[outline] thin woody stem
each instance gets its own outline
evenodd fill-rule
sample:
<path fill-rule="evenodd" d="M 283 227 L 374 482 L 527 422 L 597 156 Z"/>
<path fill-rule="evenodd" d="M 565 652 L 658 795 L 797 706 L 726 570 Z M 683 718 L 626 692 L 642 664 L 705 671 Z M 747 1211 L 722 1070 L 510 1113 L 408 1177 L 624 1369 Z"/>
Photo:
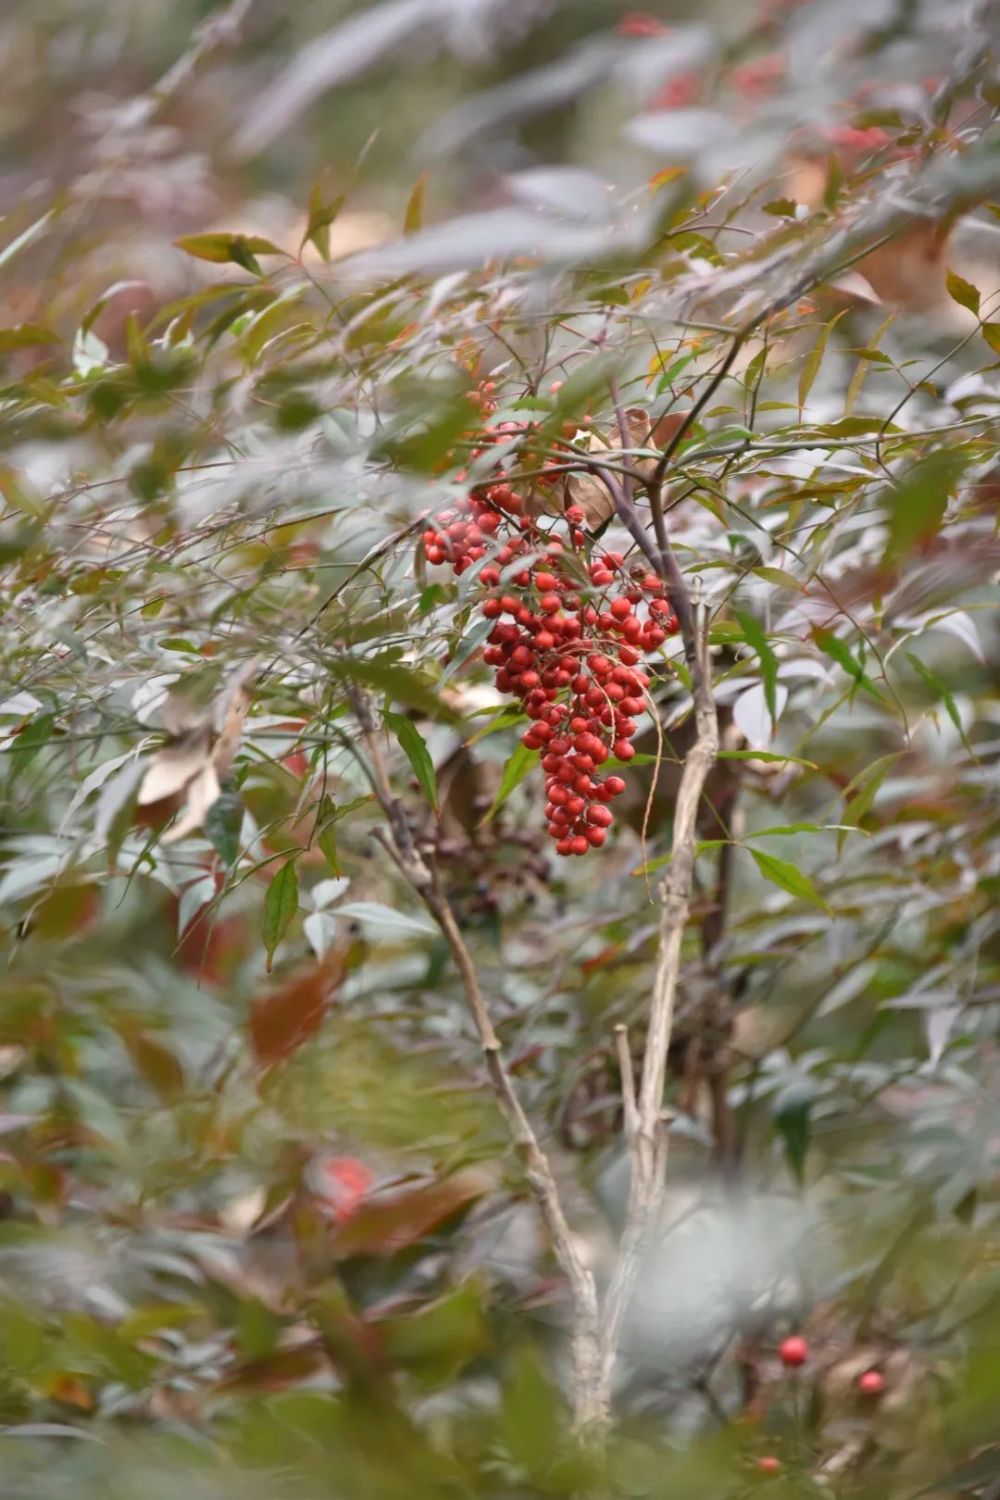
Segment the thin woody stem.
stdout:
<path fill-rule="evenodd" d="M 553 1171 L 510 1078 L 478 973 L 451 906 L 434 869 L 416 848 L 402 803 L 392 791 L 376 726 L 364 694 L 351 684 L 347 689 L 368 753 L 372 786 L 389 826 L 391 841 L 384 840 L 395 862 L 441 930 L 458 970 L 468 1007 L 483 1053 L 492 1088 L 547 1230 L 554 1255 L 568 1282 L 573 1318 L 572 1353 L 574 1419 L 581 1430 L 599 1428 L 607 1423 L 609 1412 L 600 1375 L 600 1317 L 596 1281 L 581 1256 L 578 1244 L 567 1220 Z"/>
<path fill-rule="evenodd" d="M 613 1274 L 604 1299 L 601 1333 L 601 1377 L 608 1404 L 624 1323 L 648 1243 L 662 1212 L 670 1117 L 664 1113 L 663 1098 L 683 940 L 689 917 L 698 813 L 706 781 L 718 755 L 718 724 L 712 689 L 706 630 L 696 617 L 695 607 L 666 535 L 658 483 L 653 478 L 648 485 L 657 539 L 654 566 L 666 584 L 680 627 L 692 679 L 697 738 L 684 763 L 675 810 L 670 864 L 661 889 L 661 915 L 657 966 L 650 1000 L 648 1024 L 639 1084 L 636 1091 L 627 1039 L 620 1027 L 616 1036 L 623 1091 L 626 1142 L 630 1160 L 630 1183 L 625 1225 Z M 623 486 L 614 497 L 622 519 L 642 525 Z"/>

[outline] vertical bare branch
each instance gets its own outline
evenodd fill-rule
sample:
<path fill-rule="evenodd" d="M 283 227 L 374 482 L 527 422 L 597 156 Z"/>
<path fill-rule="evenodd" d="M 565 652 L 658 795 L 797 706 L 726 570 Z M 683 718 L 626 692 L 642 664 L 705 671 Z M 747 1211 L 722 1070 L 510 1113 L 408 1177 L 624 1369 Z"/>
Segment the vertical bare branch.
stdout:
<path fill-rule="evenodd" d="M 580 1430 L 604 1426 L 609 1412 L 600 1375 L 600 1323 L 597 1287 L 593 1274 L 585 1264 L 564 1212 L 556 1179 L 503 1060 L 502 1051 L 474 963 L 449 902 L 434 871 L 415 846 L 403 806 L 392 790 L 372 713 L 363 693 L 351 685 L 348 691 L 368 753 L 373 790 L 389 824 L 391 843 L 387 845 L 395 863 L 439 926 L 459 972 L 469 1011 L 483 1051 L 489 1078 L 512 1141 L 522 1161 L 527 1180 L 545 1224 L 554 1255 L 567 1280 L 572 1308 L 573 1412 Z"/>
<path fill-rule="evenodd" d="M 657 539 L 655 566 L 666 583 L 680 627 L 693 685 L 696 739 L 685 761 L 675 809 L 670 864 L 660 889 L 661 914 L 657 965 L 650 1000 L 648 1025 L 637 1095 L 629 1105 L 630 1064 L 622 1069 L 630 1179 L 628 1206 L 617 1262 L 604 1300 L 601 1334 L 601 1374 L 607 1404 L 624 1322 L 650 1236 L 660 1218 L 664 1192 L 669 1120 L 663 1102 L 683 939 L 689 916 L 699 808 L 707 779 L 718 755 L 718 724 L 712 689 L 705 623 L 698 619 L 688 588 L 667 538 L 659 483 L 653 478 L 647 485 Z M 614 500 L 622 518 L 642 526 L 624 486 L 619 486 Z"/>

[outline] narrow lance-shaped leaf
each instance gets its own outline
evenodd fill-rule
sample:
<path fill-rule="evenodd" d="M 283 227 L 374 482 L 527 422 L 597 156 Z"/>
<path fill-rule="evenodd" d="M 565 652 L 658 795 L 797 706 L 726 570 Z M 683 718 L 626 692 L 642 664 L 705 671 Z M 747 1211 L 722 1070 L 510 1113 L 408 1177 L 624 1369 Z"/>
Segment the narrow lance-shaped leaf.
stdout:
<path fill-rule="evenodd" d="M 286 254 L 280 248 L 261 236 L 221 233 L 207 233 L 182 237 L 174 241 L 177 247 L 193 257 L 215 263 L 234 263 L 255 275 L 262 275 L 262 269 L 257 260 L 256 255 L 281 255 Z"/>
<path fill-rule="evenodd" d="M 425 194 L 429 173 L 425 171 L 421 173 L 416 182 L 410 196 L 406 207 L 404 219 L 404 235 L 410 235 L 416 233 L 423 225 Z"/>
<path fill-rule="evenodd" d="M 940 528 L 951 492 L 964 469 L 967 459 L 953 451 L 934 453 L 911 468 L 885 497 L 884 504 L 888 514 L 888 539 L 883 559 L 888 563 L 897 563 L 936 535 Z"/>
<path fill-rule="evenodd" d="M 951 298 L 960 305 L 978 316 L 980 305 L 980 293 L 977 288 L 953 270 L 948 270 L 946 277 L 947 290 Z"/>
<path fill-rule="evenodd" d="M 974 752 L 968 740 L 954 699 L 946 684 L 914 654 L 905 651 L 906 658 L 938 702 L 942 702 L 949 717 L 957 730 L 968 753 L 974 757 Z"/>
<path fill-rule="evenodd" d="M 321 183 L 316 183 L 310 196 L 308 220 L 299 251 L 310 241 L 323 260 L 328 263 L 330 257 L 329 228 L 341 211 L 346 200 L 345 195 L 341 194 L 328 201 L 324 199 Z"/>
<path fill-rule="evenodd" d="M 777 673 L 777 660 L 764 632 L 758 621 L 748 614 L 736 609 L 735 613 L 743 632 L 745 640 L 756 651 L 760 664 L 765 700 L 773 727 L 776 723 L 777 713 L 777 697 L 776 693 Z"/>
<path fill-rule="evenodd" d="M 328 796 L 323 796 L 316 825 L 315 840 L 335 876 L 340 876 L 339 856 L 336 839 L 335 826 L 340 820 L 359 807 L 371 803 L 374 799 L 372 793 L 356 797 L 346 804 L 338 805 Z"/>
<path fill-rule="evenodd" d="M 656 396 L 662 394 L 670 388 L 674 382 L 692 362 L 695 356 L 693 352 L 684 355 L 673 361 L 663 372 L 658 381 L 655 392 Z M 660 357 L 656 355 L 654 359 L 659 367 Z"/>
<path fill-rule="evenodd" d="M 830 332 L 844 315 L 846 309 L 822 326 L 816 340 L 805 359 L 798 383 L 798 403 L 800 414 L 805 406 L 824 357 Z"/>
<path fill-rule="evenodd" d="M 856 683 L 860 687 L 881 704 L 887 705 L 886 697 L 864 670 L 861 664 L 853 655 L 845 642 L 831 632 L 817 629 L 814 633 L 814 638 L 822 651 L 840 665 Z"/>
<path fill-rule="evenodd" d="M 240 836 L 244 812 L 243 800 L 237 791 L 224 789 L 207 810 L 204 822 L 204 832 L 227 867 L 232 866 L 238 858 L 240 846 Z"/>
<path fill-rule="evenodd" d="M 505 765 L 501 783 L 490 807 L 482 821 L 489 822 L 518 785 L 539 761 L 538 752 L 519 744 Z"/>
<path fill-rule="evenodd" d="M 789 1165 L 798 1183 L 802 1184 L 806 1157 L 811 1137 L 811 1117 L 812 1101 L 810 1097 L 796 1096 L 782 1103 L 775 1114 L 775 1126 L 783 1141 Z"/>
<path fill-rule="evenodd" d="M 270 881 L 265 900 L 264 926 L 262 934 L 267 954 L 266 966 L 267 972 L 271 970 L 274 952 L 281 941 L 298 910 L 299 899 L 298 880 L 294 859 L 289 859 Z"/>
<path fill-rule="evenodd" d="M 829 911 L 827 904 L 816 890 L 810 878 L 800 871 L 795 865 L 755 849 L 750 851 L 762 875 L 771 883 L 790 894 L 824 911 Z"/>
<path fill-rule="evenodd" d="M 425 742 L 413 722 L 403 715 L 388 711 L 384 711 L 384 722 L 394 735 L 409 761 L 419 784 L 431 805 L 436 811 L 438 807 L 438 793 L 434 766 Z"/>

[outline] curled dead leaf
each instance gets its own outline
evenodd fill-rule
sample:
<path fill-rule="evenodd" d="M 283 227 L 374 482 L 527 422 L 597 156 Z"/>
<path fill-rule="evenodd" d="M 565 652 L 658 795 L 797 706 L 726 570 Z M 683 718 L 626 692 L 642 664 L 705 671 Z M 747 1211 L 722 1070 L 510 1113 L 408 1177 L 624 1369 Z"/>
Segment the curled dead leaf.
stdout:
<path fill-rule="evenodd" d="M 240 745 L 244 724 L 251 703 L 246 687 L 258 668 L 254 660 L 236 671 L 205 713 L 194 719 L 175 706 L 167 718 L 176 738 L 158 751 L 147 768 L 140 786 L 137 801 L 140 807 L 183 796 L 186 807 L 183 815 L 164 837 L 164 843 L 175 843 L 201 827 L 210 808 L 220 796 L 221 782 L 231 769 Z"/>
<path fill-rule="evenodd" d="M 587 451 L 599 459 L 601 455 L 642 448 L 662 448 L 670 441 L 686 418 L 686 412 L 668 412 L 653 422 L 646 408 L 630 407 L 623 411 L 624 435 L 617 421 L 609 428 L 606 438 L 597 433 L 590 433 L 586 445 Z M 597 473 L 567 475 L 564 486 L 566 503 L 578 506 L 584 511 L 585 525 L 593 531 L 614 514 L 614 502 L 608 486 Z M 632 458 L 628 466 L 644 478 L 650 478 L 656 468 L 657 458 Z"/>

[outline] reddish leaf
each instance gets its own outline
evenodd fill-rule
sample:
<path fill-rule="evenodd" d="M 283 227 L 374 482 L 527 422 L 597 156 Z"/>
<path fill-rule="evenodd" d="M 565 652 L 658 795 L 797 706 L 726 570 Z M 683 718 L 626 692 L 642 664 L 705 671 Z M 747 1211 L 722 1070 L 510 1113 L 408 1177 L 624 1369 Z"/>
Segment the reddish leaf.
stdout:
<path fill-rule="evenodd" d="M 332 948 L 318 965 L 294 976 L 278 989 L 258 998 L 253 1004 L 249 1020 L 250 1037 L 256 1058 L 263 1066 L 271 1066 L 287 1058 L 319 1030 L 331 998 L 342 982 L 346 971 L 346 957 L 344 948 Z"/>
<path fill-rule="evenodd" d="M 117 1023 L 118 1032 L 138 1072 L 148 1084 L 165 1098 L 175 1097 L 183 1090 L 185 1081 L 183 1069 L 175 1054 L 165 1045 L 145 1032 L 130 1018 L 121 1018 Z"/>
<path fill-rule="evenodd" d="M 220 1383 L 220 1390 L 255 1390 L 276 1391 L 299 1385 L 302 1381 L 315 1374 L 326 1364 L 326 1357 L 319 1340 L 315 1339 L 299 1347 L 282 1350 L 239 1366 Z"/>
<path fill-rule="evenodd" d="M 420 1241 L 431 1231 L 466 1208 L 488 1190 L 489 1184 L 483 1176 L 469 1172 L 460 1174 L 383 1197 L 360 1207 L 350 1220 L 336 1231 L 333 1242 L 336 1253 L 343 1257 L 365 1254 L 391 1255 Z"/>

